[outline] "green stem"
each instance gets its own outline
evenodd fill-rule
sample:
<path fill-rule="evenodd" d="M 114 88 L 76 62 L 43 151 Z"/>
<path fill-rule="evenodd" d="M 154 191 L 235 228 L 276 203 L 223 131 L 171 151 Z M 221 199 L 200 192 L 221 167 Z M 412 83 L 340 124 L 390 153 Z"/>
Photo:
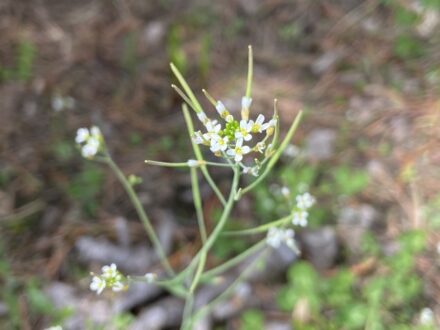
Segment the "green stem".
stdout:
<path fill-rule="evenodd" d="M 257 227 L 243 230 L 229 231 L 222 233 L 222 235 L 229 236 L 244 235 L 248 235 L 255 234 L 267 231 L 268 229 L 272 227 L 277 226 L 284 224 L 293 218 L 289 215 L 279 219 Z"/>
<path fill-rule="evenodd" d="M 165 253 L 160 242 L 150 221 L 139 199 L 132 186 L 128 181 L 125 176 L 120 169 L 112 159 L 109 155 L 106 158 L 106 162 L 113 171 L 126 191 L 133 205 L 137 212 L 140 219 L 159 257 L 160 261 L 168 274 L 171 276 L 175 275 L 174 271 L 168 261 Z"/>
<path fill-rule="evenodd" d="M 207 169 L 206 165 L 201 165 L 200 168 L 206 180 L 223 205 L 225 207 L 226 201 L 223 195 L 220 191 L 210 175 Z M 194 132 L 194 128 L 193 123 L 186 104 L 183 104 L 182 109 L 190 138 Z M 192 147 L 197 160 L 204 161 L 203 156 L 198 145 L 191 139 Z"/>
<path fill-rule="evenodd" d="M 222 273 L 237 265 L 250 256 L 255 253 L 259 250 L 266 244 L 266 240 L 263 239 L 238 255 L 222 264 L 205 272 L 202 276 L 201 281 L 207 281 L 216 276 Z"/>
<path fill-rule="evenodd" d="M 198 180 L 197 174 L 197 170 L 195 168 L 191 168 L 190 174 L 191 174 L 192 191 L 194 204 L 195 209 L 200 233 L 202 242 L 203 243 L 205 242 L 207 238 L 207 234 L 206 227 L 204 221 L 203 211 L 201 198 Z"/>
<path fill-rule="evenodd" d="M 250 263 L 246 270 L 241 273 L 240 274 L 231 284 L 230 286 L 225 289 L 222 293 L 209 303 L 203 307 L 199 309 L 197 313 L 194 315 L 193 319 L 195 320 L 199 319 L 205 315 L 210 309 L 218 303 L 229 296 L 236 287 L 237 285 L 241 283 L 244 278 L 248 275 L 255 265 L 264 255 L 264 252 L 260 257 L 255 259 L 254 261 Z"/>
<path fill-rule="evenodd" d="M 186 162 L 167 162 L 148 160 L 143 161 L 148 165 L 160 166 L 167 167 L 177 168 L 182 167 L 194 167 L 196 168 L 205 165 L 220 167 L 225 167 L 230 168 L 233 167 L 229 164 L 222 163 L 212 162 L 202 160 L 199 162 L 201 163 L 196 166 L 191 166 Z"/>
<path fill-rule="evenodd" d="M 185 302 L 185 304 L 183 312 L 181 326 L 180 330 L 191 330 L 193 321 L 192 316 L 192 311 L 194 303 L 194 297 L 193 293 L 189 292 L 187 296 Z"/>
<path fill-rule="evenodd" d="M 253 76 L 253 57 L 252 46 L 249 45 L 248 48 L 248 72 L 247 79 L 246 92 L 245 96 L 249 98 L 251 97 L 252 82 Z"/>
<path fill-rule="evenodd" d="M 240 174 L 240 170 L 237 165 L 234 169 L 234 175 L 229 197 L 218 223 L 209 237 L 205 243 L 184 271 L 184 272 L 188 269 L 192 269 L 198 262 L 201 256 L 206 253 L 207 254 L 217 239 L 224 227 L 228 219 L 234 203 L 234 199 L 236 191 L 238 186 Z"/>

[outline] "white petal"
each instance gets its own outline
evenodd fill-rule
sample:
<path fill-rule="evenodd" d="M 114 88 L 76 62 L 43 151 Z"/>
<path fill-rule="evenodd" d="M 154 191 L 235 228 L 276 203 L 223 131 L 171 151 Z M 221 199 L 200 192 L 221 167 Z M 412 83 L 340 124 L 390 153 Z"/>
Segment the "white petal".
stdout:
<path fill-rule="evenodd" d="M 259 114 L 256 120 L 256 123 L 260 125 L 263 123 L 265 118 L 264 115 L 260 114 L 260 116 Z"/>
<path fill-rule="evenodd" d="M 252 102 L 252 99 L 248 97 L 244 96 L 241 101 L 242 108 L 247 109 L 245 108 L 249 108 Z"/>

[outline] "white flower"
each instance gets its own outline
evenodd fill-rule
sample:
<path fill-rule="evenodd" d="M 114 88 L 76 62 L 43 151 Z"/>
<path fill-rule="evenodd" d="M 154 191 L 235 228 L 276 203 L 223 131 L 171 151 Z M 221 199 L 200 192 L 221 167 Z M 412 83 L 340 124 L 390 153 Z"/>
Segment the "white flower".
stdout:
<path fill-rule="evenodd" d="M 302 210 L 305 210 L 311 207 L 315 202 L 315 198 L 307 192 L 305 193 L 296 197 L 297 207 Z"/>
<path fill-rule="evenodd" d="M 206 123 L 206 128 L 209 133 L 213 133 L 217 134 L 221 129 L 221 124 L 219 124 L 217 120 L 211 120 Z"/>
<path fill-rule="evenodd" d="M 293 229 L 283 229 L 275 227 L 271 227 L 268 231 L 266 239 L 266 243 L 270 246 L 276 249 L 280 247 L 283 243 L 287 245 L 287 246 L 297 252 L 297 248 L 294 239 L 294 233 Z"/>
<path fill-rule="evenodd" d="M 211 139 L 211 148 L 210 146 L 211 151 L 215 153 L 221 151 L 226 151 L 226 150 L 228 146 L 228 142 L 229 138 L 227 136 L 223 137 L 221 137 L 217 135 L 218 136 L 213 136 Z"/>
<path fill-rule="evenodd" d="M 118 274 L 118 272 L 116 264 L 112 263 L 110 266 L 106 266 L 108 265 L 102 267 L 102 271 L 103 275 L 101 275 L 105 278 L 113 278 L 117 276 Z"/>
<path fill-rule="evenodd" d="M 157 276 L 155 273 L 147 273 L 146 272 L 145 277 L 147 283 L 152 283 L 156 280 Z"/>
<path fill-rule="evenodd" d="M 96 155 L 99 150 L 100 145 L 99 141 L 93 138 L 90 138 L 84 146 L 82 146 L 81 152 L 83 157 L 86 158 L 91 158 Z"/>
<path fill-rule="evenodd" d="M 112 286 L 112 290 L 115 292 L 117 292 L 121 291 L 125 288 L 124 284 L 120 281 L 115 281 Z"/>
<path fill-rule="evenodd" d="M 308 216 L 308 212 L 303 210 L 301 210 L 294 213 L 292 219 L 292 224 L 294 225 L 298 225 L 303 227 L 307 226 L 308 221 L 307 220 Z"/>
<path fill-rule="evenodd" d="M 92 137 L 97 140 L 101 139 L 102 135 L 101 131 L 100 131 L 99 127 L 95 126 L 92 126 L 90 130 L 91 134 Z"/>
<path fill-rule="evenodd" d="M 205 113 L 202 111 L 200 112 L 198 112 L 197 115 L 198 119 L 205 125 L 209 120 Z"/>
<path fill-rule="evenodd" d="M 211 140 L 219 138 L 219 133 L 221 129 L 221 124 L 217 124 L 219 123 L 215 120 L 211 121 L 208 121 L 206 125 L 207 133 L 203 133 L 202 138 L 207 142 L 205 143 L 209 145 Z"/>
<path fill-rule="evenodd" d="M 106 286 L 106 281 L 100 277 L 96 276 L 94 276 L 90 285 L 90 289 L 93 291 L 96 291 L 98 295 L 102 293 Z"/>
<path fill-rule="evenodd" d="M 438 254 L 440 255 L 440 242 L 438 242 L 436 248 Z"/>
<path fill-rule="evenodd" d="M 252 123 L 245 120 L 241 120 L 239 129 L 235 133 L 235 138 L 239 139 L 243 139 L 246 141 L 248 141 L 252 139 L 252 135 L 250 134 L 252 127 Z"/>
<path fill-rule="evenodd" d="M 244 96 L 243 98 L 242 96 L 241 103 L 242 109 L 248 109 L 250 106 L 252 102 L 252 99 L 248 97 Z"/>
<path fill-rule="evenodd" d="M 430 308 L 426 307 L 424 308 L 423 308 L 420 314 L 420 324 L 425 325 L 432 325 L 434 320 L 434 317 L 433 312 Z"/>
<path fill-rule="evenodd" d="M 233 121 L 233 117 L 226 109 L 224 105 L 221 101 L 217 101 L 216 108 L 217 112 L 219 113 L 220 117 L 224 119 L 228 122 L 229 122 Z"/>
<path fill-rule="evenodd" d="M 246 174 L 252 174 L 252 175 L 257 177 L 258 175 L 259 170 L 258 166 L 249 167 L 245 166 L 243 169 L 243 173 Z"/>
<path fill-rule="evenodd" d="M 97 126 L 93 126 L 90 130 L 86 128 L 82 128 L 78 129 L 75 139 L 76 143 L 80 145 L 81 149 L 81 153 L 83 157 L 87 158 L 91 158 L 97 154 L 101 146 L 101 141 L 103 140 L 101 131 Z"/>
<path fill-rule="evenodd" d="M 276 126 L 277 120 L 275 119 L 271 119 L 270 121 L 264 124 L 262 124 L 262 130 L 268 130 L 270 128 L 274 128 Z"/>
<path fill-rule="evenodd" d="M 98 276 L 96 275 L 93 276 L 92 281 L 90 285 L 90 289 L 97 292 L 97 294 L 101 294 L 103 290 L 107 287 L 111 289 L 116 292 L 123 290 L 125 286 L 124 282 L 125 280 L 122 274 L 117 270 L 117 266 L 114 264 L 108 265 L 102 267 L 102 274 Z"/>
<path fill-rule="evenodd" d="M 198 144 L 202 144 L 206 142 L 201 132 L 202 131 L 198 131 L 196 132 L 195 132 L 192 138 L 195 143 Z"/>
<path fill-rule="evenodd" d="M 243 159 L 243 155 L 244 155 L 250 152 L 250 148 L 247 146 L 242 146 L 243 142 L 243 139 L 238 139 L 237 141 L 234 149 L 230 149 L 226 151 L 229 156 L 233 156 L 235 161 L 238 162 L 239 162 Z"/>
<path fill-rule="evenodd" d="M 255 122 L 252 120 L 250 120 L 251 126 L 251 131 L 254 133 L 261 133 L 263 130 L 263 123 L 265 118 L 264 115 L 260 114 L 255 121 Z"/>
<path fill-rule="evenodd" d="M 263 153 L 266 146 L 264 142 L 260 141 L 262 142 L 258 142 L 255 147 L 255 148 L 259 153 Z"/>
<path fill-rule="evenodd" d="M 89 130 L 86 128 L 79 128 L 77 131 L 75 141 L 79 144 L 87 141 L 87 140 L 90 136 Z"/>

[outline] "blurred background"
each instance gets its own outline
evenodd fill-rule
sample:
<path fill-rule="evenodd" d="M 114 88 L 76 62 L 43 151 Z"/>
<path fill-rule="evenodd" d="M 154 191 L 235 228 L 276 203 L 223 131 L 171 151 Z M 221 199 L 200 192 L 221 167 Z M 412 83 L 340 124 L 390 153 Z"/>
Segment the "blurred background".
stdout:
<path fill-rule="evenodd" d="M 99 272 L 101 266 L 115 261 L 124 273 L 141 275 L 158 269 L 158 263 L 129 199 L 111 172 L 99 164 L 83 160 L 73 142 L 78 127 L 100 126 L 115 160 L 125 173 L 143 178 L 136 188 L 176 268 L 183 267 L 200 246 L 188 172 L 145 166 L 144 159 L 180 162 L 193 157 L 181 110 L 181 101 L 169 85 L 174 82 L 168 63 L 172 61 L 180 68 L 200 98 L 202 87 L 235 111 L 245 90 L 248 44 L 253 45 L 255 62 L 252 113 L 272 114 L 273 97 L 278 99 L 282 127 L 286 129 L 301 108 L 307 112 L 293 140 L 272 175 L 248 197 L 241 201 L 230 222 L 230 229 L 249 228 L 272 220 L 286 213 L 280 188 L 287 185 L 293 194 L 308 189 L 317 199 L 308 228 L 296 232 L 302 254 L 298 259 L 288 251 L 280 251 L 273 264 L 247 280 L 201 324 L 199 329 L 439 329 L 440 316 L 440 97 L 440 2 L 436 0 L 337 0 L 333 1 L 283 0 L 172 1 L 168 0 L 37 0 L 1 0 L 0 13 L 0 329 L 41 329 L 58 324 L 67 329 L 174 329 L 180 323 L 181 301 L 154 287 L 142 284 L 122 294 L 97 296 L 88 289 L 91 271 Z M 211 267 L 247 248 L 255 238 L 218 241 L 208 262 Z M 213 227 L 221 207 L 206 183 L 201 186 L 208 229 Z M 221 170 L 212 172 L 221 189 L 227 189 L 231 173 Z"/>

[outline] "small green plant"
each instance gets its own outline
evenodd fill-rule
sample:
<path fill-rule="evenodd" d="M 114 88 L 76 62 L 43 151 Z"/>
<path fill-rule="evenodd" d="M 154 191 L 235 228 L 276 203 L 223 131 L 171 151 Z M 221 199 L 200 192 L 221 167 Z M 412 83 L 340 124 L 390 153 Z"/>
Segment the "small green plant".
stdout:
<path fill-rule="evenodd" d="M 284 310 L 293 312 L 295 329 L 377 329 L 434 329 L 434 324 L 430 325 L 419 320 L 418 316 L 420 308 L 419 303 L 422 292 L 422 283 L 414 268 L 415 258 L 423 249 L 425 240 L 423 232 L 411 231 L 402 234 L 398 240 L 400 248 L 399 252 L 391 256 L 384 256 L 381 252 L 377 254 L 378 262 L 377 268 L 381 270 L 365 278 L 359 278 L 349 269 L 341 268 L 334 274 L 326 278 L 321 277 L 308 262 L 299 262 L 289 269 L 287 286 L 279 291 L 278 304 Z M 364 245 L 366 253 L 377 253 L 377 249 L 370 246 L 377 246 L 370 235 Z"/>
<path fill-rule="evenodd" d="M 253 309 L 251 309 L 244 312 L 240 319 L 240 330 L 264 330 L 264 316 L 260 311 Z"/>
<path fill-rule="evenodd" d="M 264 256 L 264 252 L 242 272 L 236 280 L 217 297 L 195 311 L 194 296 L 200 286 L 213 280 L 248 257 L 266 247 L 277 248 L 284 244 L 298 253 L 291 225 L 304 227 L 307 223 L 308 211 L 315 201 L 311 195 L 304 191 L 293 198 L 289 192 L 285 192 L 285 201 L 288 205 L 283 216 L 278 219 L 253 228 L 234 230 L 228 230 L 227 224 L 231 222 L 231 214 L 233 207 L 243 196 L 256 188 L 269 174 L 292 138 L 302 116 L 302 111 L 298 114 L 283 140 L 279 142 L 279 125 L 277 109 L 275 101 L 273 117 L 267 121 L 261 113 L 254 119 L 250 118 L 252 80 L 253 70 L 252 50 L 249 46 L 248 72 L 245 96 L 242 97 L 240 119 L 235 118 L 222 102 L 213 98 L 206 90 L 202 91 L 220 116 L 219 120 L 210 118 L 206 113 L 176 66 L 171 63 L 171 69 L 181 87 L 171 85 L 185 102 L 183 106 L 183 113 L 191 140 L 195 158 L 179 163 L 171 163 L 147 160 L 145 164 L 175 168 L 188 169 L 190 173 L 194 205 L 202 246 L 185 268 L 179 271 L 173 268 L 168 259 L 153 227 L 133 187 L 133 181 L 123 173 L 113 160 L 106 146 L 104 138 L 98 127 L 78 129 L 75 139 L 83 157 L 108 165 L 122 184 L 135 208 L 150 240 L 159 257 L 165 273 L 159 278 L 156 274 L 150 273 L 140 277 L 127 276 L 121 273 L 115 264 L 102 267 L 102 273 L 94 275 L 90 288 L 100 294 L 107 288 L 117 292 L 125 289 L 133 281 L 145 281 L 156 285 L 185 300 L 181 329 L 192 329 L 196 321 L 208 313 L 215 304 L 227 297 L 240 282 Z M 240 247 L 242 251 L 216 267 L 206 270 L 206 266 L 208 255 L 223 237 L 240 242 L 246 242 L 240 236 L 263 234 L 263 238 L 247 248 Z M 222 207 L 212 232 L 208 233 L 205 223 L 202 199 L 200 193 L 198 172 L 200 172 L 215 193 Z M 233 175 L 229 193 L 224 195 L 212 178 L 208 170 L 212 167 L 223 167 L 231 170 Z M 96 181 L 88 195 L 94 195 L 98 182 L 99 174 L 90 171 L 77 179 L 76 187 L 89 177 Z M 202 147 L 206 147 L 218 158 L 219 162 L 207 161 L 203 156 Z M 188 106 L 193 110 L 201 124 L 203 130 L 195 130 Z M 244 174 L 255 179 L 247 185 L 241 186 L 240 179 Z M 248 162 L 246 158 L 253 154 L 253 162 Z"/>
<path fill-rule="evenodd" d="M 18 45 L 16 53 L 16 62 L 14 68 L 9 68 L 0 66 L 0 80 L 15 80 L 28 81 L 32 77 L 33 71 L 34 62 L 36 54 L 36 49 L 34 45 L 29 41 L 23 39 Z"/>

